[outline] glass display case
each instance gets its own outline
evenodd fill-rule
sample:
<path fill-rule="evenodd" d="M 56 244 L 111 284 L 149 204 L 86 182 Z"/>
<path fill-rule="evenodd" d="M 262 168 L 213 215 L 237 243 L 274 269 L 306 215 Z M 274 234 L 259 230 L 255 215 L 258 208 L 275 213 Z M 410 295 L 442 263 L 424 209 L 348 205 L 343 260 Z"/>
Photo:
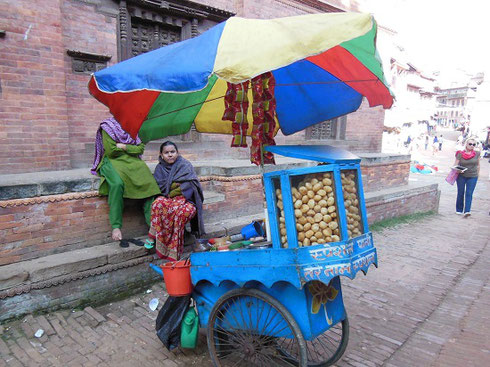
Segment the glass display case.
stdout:
<path fill-rule="evenodd" d="M 281 248 L 306 247 L 345 241 L 358 237 L 368 232 L 362 189 L 359 158 L 346 151 L 336 148 L 325 146 L 278 146 L 267 148 L 273 152 L 287 156 L 312 160 L 320 162 L 317 166 L 298 169 L 286 170 L 268 173 L 264 175 L 264 180 L 272 238 L 274 247 Z"/>

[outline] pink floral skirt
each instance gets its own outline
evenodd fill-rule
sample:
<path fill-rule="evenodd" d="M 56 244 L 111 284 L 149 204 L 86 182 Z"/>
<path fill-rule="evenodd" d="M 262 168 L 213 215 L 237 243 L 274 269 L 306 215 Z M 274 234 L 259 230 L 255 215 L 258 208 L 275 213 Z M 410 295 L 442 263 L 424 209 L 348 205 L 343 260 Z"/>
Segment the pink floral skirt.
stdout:
<path fill-rule="evenodd" d="M 157 255 L 163 259 L 168 259 L 174 261 L 179 260 L 183 252 L 185 224 L 189 222 L 196 214 L 196 209 L 194 205 L 186 200 L 183 196 L 177 196 L 173 198 L 168 198 L 161 196 L 153 202 L 151 210 L 151 225 L 149 233 L 149 237 L 155 241 L 156 251 Z"/>

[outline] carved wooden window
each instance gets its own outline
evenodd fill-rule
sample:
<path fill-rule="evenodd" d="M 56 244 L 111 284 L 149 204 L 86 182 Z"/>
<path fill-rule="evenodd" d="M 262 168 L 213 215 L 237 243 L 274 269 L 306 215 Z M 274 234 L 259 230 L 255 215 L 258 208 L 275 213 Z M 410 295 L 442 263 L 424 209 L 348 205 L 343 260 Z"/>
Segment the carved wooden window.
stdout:
<path fill-rule="evenodd" d="M 306 129 L 306 140 L 344 140 L 345 138 L 346 116 L 342 116 L 337 118 L 330 120 L 325 121 L 314 125 Z"/>
<path fill-rule="evenodd" d="M 225 20 L 235 14 L 186 0 L 174 0 L 170 1 L 158 0 L 120 0 L 119 5 L 119 60 L 121 61 L 155 49 L 197 36 L 206 29 Z M 188 133 L 180 136 L 182 141 L 195 141 L 199 139 L 199 134 L 197 134 L 194 125 Z"/>
<path fill-rule="evenodd" d="M 111 55 L 101 55 L 90 53 L 83 52 L 75 50 L 67 50 L 67 54 L 72 58 L 72 71 L 75 73 L 81 73 L 90 74 L 105 68 L 107 66 L 107 62 L 111 59 Z"/>
<path fill-rule="evenodd" d="M 119 57 L 121 61 L 151 50 L 197 36 L 206 29 L 225 20 L 235 14 L 232 13 L 184 0 L 165 1 L 161 0 L 120 0 L 119 5 Z"/>
<path fill-rule="evenodd" d="M 178 27 L 169 26 L 142 21 L 136 18 L 131 21 L 131 43 L 130 56 L 132 57 L 149 51 L 155 49 L 178 42 L 182 40 L 182 29 Z"/>

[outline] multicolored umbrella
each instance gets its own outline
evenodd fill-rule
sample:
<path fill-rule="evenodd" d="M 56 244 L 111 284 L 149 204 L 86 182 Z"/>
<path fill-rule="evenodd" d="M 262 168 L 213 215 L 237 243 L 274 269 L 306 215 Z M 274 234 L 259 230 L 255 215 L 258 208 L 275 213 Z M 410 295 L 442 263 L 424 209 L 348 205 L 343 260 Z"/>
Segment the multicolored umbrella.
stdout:
<path fill-rule="evenodd" d="M 233 85 L 245 82 L 269 72 L 275 103 L 275 120 L 285 135 L 292 134 L 314 124 L 358 110 L 364 95 L 371 106 L 391 107 L 393 98 L 385 80 L 375 44 L 377 26 L 371 15 L 358 13 L 328 13 L 264 20 L 233 17 L 196 37 L 137 56 L 95 73 L 89 83 L 89 90 L 94 97 L 107 106 L 126 131 L 135 136 L 138 132 L 141 139 L 147 141 L 187 133 L 193 122 L 198 132 L 233 134 L 233 118 L 229 121 L 223 119 L 226 107 L 224 97 Z M 253 101 L 253 88 L 247 88 L 248 101 Z M 246 135 L 251 135 L 253 127 L 250 123 L 246 128 Z M 249 122 L 254 118 L 250 108 L 247 112 Z M 272 134 L 277 132 L 276 125 Z"/>

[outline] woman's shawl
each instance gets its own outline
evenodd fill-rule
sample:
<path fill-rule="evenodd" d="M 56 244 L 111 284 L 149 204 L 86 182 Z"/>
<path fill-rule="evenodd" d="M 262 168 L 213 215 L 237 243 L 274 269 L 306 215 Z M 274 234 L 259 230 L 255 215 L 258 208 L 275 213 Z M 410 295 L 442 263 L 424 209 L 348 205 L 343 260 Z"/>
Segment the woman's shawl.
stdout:
<path fill-rule="evenodd" d="M 175 182 L 180 184 L 181 192 L 186 199 L 195 205 L 197 212 L 197 214 L 191 222 L 191 227 L 193 231 L 197 231 L 200 236 L 205 234 L 203 219 L 202 207 L 204 198 L 201 185 L 195 172 L 194 168 L 190 162 L 181 156 L 179 156 L 173 164 L 169 164 L 159 157 L 159 163 L 156 167 L 154 173 L 155 180 L 159 186 L 162 193 L 165 197 L 169 195 L 171 185 Z"/>
<path fill-rule="evenodd" d="M 118 121 L 111 117 L 104 120 L 100 125 L 99 129 L 97 130 L 95 142 L 95 153 L 93 165 L 91 171 L 92 174 L 97 175 L 96 170 L 104 154 L 104 149 L 102 137 L 102 130 L 104 130 L 116 143 L 120 143 L 133 145 L 137 145 L 141 144 L 141 140 L 138 136 L 134 139 L 125 131 L 122 128 Z"/>

